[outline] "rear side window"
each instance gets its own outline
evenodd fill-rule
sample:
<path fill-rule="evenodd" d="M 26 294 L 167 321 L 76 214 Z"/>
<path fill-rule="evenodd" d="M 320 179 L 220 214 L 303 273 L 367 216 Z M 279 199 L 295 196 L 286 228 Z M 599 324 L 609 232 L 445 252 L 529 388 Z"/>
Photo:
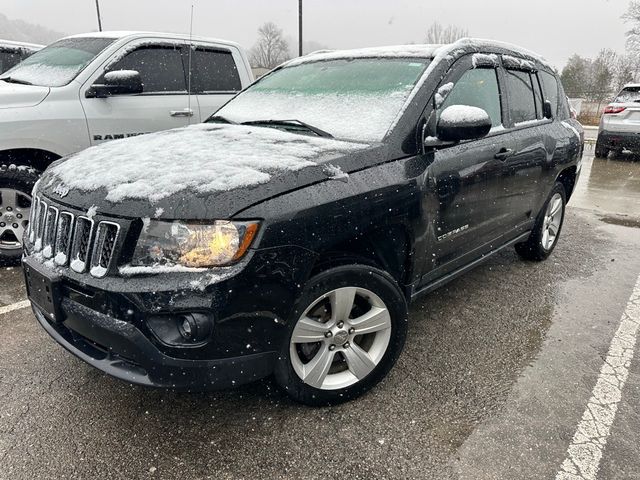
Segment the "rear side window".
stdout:
<path fill-rule="evenodd" d="M 542 88 L 545 101 L 550 101 L 553 117 L 556 118 L 558 110 L 559 97 L 558 90 L 559 92 L 558 84 L 556 78 L 552 75 L 543 71 L 539 71 L 538 75 Z"/>
<path fill-rule="evenodd" d="M 129 53 L 122 59 L 109 66 L 108 71 L 121 70 L 133 70 L 139 72 L 144 87 L 142 93 L 167 93 L 171 92 L 186 93 L 187 87 L 184 67 L 180 47 L 171 45 L 154 45 L 141 47 Z"/>
<path fill-rule="evenodd" d="M 531 75 L 530 73 L 522 71 L 510 70 L 506 70 L 506 80 L 509 93 L 509 103 L 512 120 L 516 124 L 532 121 L 537 119 L 535 98 Z"/>
<path fill-rule="evenodd" d="M 632 86 L 634 87 L 625 87 L 618 95 L 614 101 L 614 103 L 625 103 L 640 102 L 640 87 Z"/>
<path fill-rule="evenodd" d="M 492 126 L 495 127 L 502 125 L 501 105 L 497 76 L 495 69 L 479 68 L 466 71 L 460 79 L 454 86 L 439 109 L 442 110 L 453 105 L 466 105 L 480 108 L 486 111 L 489 115 L 492 121 Z"/>
<path fill-rule="evenodd" d="M 193 90 L 200 93 L 223 92 L 235 92 L 241 90 L 241 83 L 237 67 L 232 54 L 228 51 L 198 48 L 193 52 L 192 59 L 192 86 Z"/>

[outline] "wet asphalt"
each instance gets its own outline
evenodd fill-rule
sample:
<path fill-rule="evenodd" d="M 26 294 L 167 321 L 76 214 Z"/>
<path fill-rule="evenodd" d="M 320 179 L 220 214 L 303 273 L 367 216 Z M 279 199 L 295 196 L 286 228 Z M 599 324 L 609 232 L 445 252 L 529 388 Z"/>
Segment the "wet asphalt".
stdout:
<path fill-rule="evenodd" d="M 66 353 L 40 328 L 27 307 L 0 315 L 0 479 L 103 478 L 210 479 L 305 478 L 527 479 L 554 478 L 565 457 L 627 303 L 640 273 L 640 160 L 629 156 L 605 160 L 586 156 L 579 185 L 570 204 L 560 242 L 552 257 L 544 263 L 526 263 L 509 249 L 468 274 L 417 301 L 411 308 L 409 335 L 405 351 L 389 378 L 365 397 L 339 407 L 314 409 L 293 404 L 267 380 L 235 390 L 208 394 L 184 394 L 140 388 L 109 378 Z M 600 466 L 599 479 L 640 479 L 640 354 L 629 363 L 630 371 Z M 25 300 L 20 269 L 0 269 L 0 307 Z"/>

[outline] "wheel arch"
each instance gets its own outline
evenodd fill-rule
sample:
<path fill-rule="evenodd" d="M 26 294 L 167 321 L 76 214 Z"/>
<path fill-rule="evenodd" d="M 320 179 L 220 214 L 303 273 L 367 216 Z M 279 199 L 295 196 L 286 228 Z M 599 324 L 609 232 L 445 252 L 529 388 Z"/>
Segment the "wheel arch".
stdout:
<path fill-rule="evenodd" d="M 41 172 L 45 170 L 51 163 L 61 158 L 61 156 L 53 152 L 47 150 L 35 148 L 15 148 L 0 151 L 0 163 L 8 164 L 12 164 L 31 167 Z"/>
<path fill-rule="evenodd" d="M 567 203 L 568 202 L 575 188 L 576 181 L 577 177 L 577 166 L 571 166 L 561 171 L 556 180 L 562 184 L 565 190 L 565 195 Z"/>

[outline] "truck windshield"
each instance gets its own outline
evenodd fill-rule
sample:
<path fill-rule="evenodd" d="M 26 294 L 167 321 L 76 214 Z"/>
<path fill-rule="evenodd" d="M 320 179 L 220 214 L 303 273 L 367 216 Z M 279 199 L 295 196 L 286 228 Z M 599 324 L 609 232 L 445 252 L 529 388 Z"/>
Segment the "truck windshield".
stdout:
<path fill-rule="evenodd" d="M 115 40 L 108 38 L 97 38 L 81 37 L 79 38 L 69 38 L 58 41 L 37 52 L 3 74 L 0 79 L 20 83 L 51 87 L 67 85 L 103 50 Z"/>
<path fill-rule="evenodd" d="M 365 58 L 330 60 L 304 63 L 287 66 L 268 75 L 237 96 L 216 113 L 217 118 L 221 117 L 237 123 L 292 120 L 305 123 L 327 132 L 334 137 L 349 140 L 368 142 L 380 142 L 404 107 L 409 95 L 424 72 L 430 60 L 419 58 Z"/>

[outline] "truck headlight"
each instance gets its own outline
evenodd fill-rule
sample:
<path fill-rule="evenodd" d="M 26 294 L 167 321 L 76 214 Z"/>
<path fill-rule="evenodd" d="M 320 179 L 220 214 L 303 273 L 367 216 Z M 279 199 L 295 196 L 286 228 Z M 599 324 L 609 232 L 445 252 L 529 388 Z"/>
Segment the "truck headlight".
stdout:
<path fill-rule="evenodd" d="M 259 222 L 246 222 L 216 221 L 212 224 L 183 222 L 177 221 L 171 222 L 146 220 L 137 243 L 131 265 L 140 266 L 171 266 L 178 265 L 195 268 L 202 268 L 229 265 L 241 259 L 251 244 L 258 230 Z"/>

